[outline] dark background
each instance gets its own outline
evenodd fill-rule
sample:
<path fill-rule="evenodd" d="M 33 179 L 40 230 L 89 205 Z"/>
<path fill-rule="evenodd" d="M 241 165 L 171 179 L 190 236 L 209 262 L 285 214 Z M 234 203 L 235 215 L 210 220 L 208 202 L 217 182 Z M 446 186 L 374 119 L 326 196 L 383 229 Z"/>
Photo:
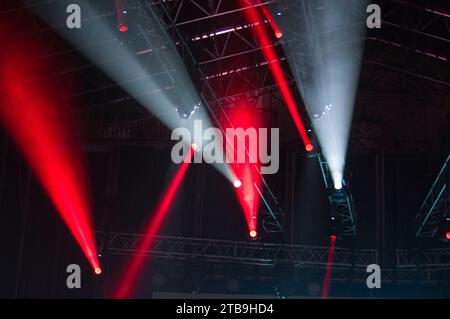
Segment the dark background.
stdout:
<path fill-rule="evenodd" d="M 369 63 L 372 53 L 381 49 L 368 41 L 359 85 L 346 170 L 346 174 L 355 201 L 358 220 L 358 235 L 354 240 L 338 242 L 341 247 L 375 248 L 384 253 L 386 266 L 392 263 L 392 252 L 399 248 L 425 248 L 449 246 L 440 240 L 419 240 L 414 237 L 413 220 L 450 149 L 450 99 L 449 82 L 443 84 Z M 106 272 L 102 278 L 96 278 L 47 197 L 5 131 L 0 127 L 1 156 L 0 193 L 0 242 L 1 248 L 0 271 L 0 297 L 50 298 L 101 297 L 110 285 L 124 258 L 108 256 L 100 258 Z M 82 127 L 74 144 L 86 157 L 96 230 L 139 233 L 150 216 L 153 207 L 176 168 L 171 162 L 169 133 L 155 118 L 141 123 L 148 128 L 134 139 L 122 139 L 113 134 L 107 135 L 108 128 L 129 124 L 134 119 L 147 116 L 134 101 L 111 103 L 104 107 L 80 109 Z M 305 154 L 286 111 L 273 92 L 259 100 L 259 111 L 268 113 L 274 127 L 281 127 L 280 172 L 267 178 L 286 215 L 284 222 L 285 232 L 279 236 L 262 235 L 261 241 L 326 246 L 328 231 L 325 221 L 331 211 L 317 160 Z M 249 240 L 244 219 L 232 188 L 216 170 L 203 164 L 195 164 L 189 168 L 161 235 L 244 241 Z M 65 288 L 65 267 L 71 263 L 82 264 L 83 274 L 82 290 L 70 291 Z M 29 22 L 28 28 L 44 26 L 22 10 L 10 12 L 11 8 L 20 8 L 14 1 L 0 6 L 10 17 Z M 152 290 L 152 274 L 159 268 L 175 267 L 154 263 L 149 266 L 141 281 L 141 297 L 150 297 Z M 101 71 L 91 69 L 82 75 L 76 73 L 71 75 L 77 83 L 72 90 L 86 91 L 99 86 L 93 81 L 84 81 Z M 393 296 L 436 296 L 433 288 L 417 288 L 412 289 L 394 288 L 388 292 Z M 246 283 L 246 293 L 273 295 L 270 283 Z M 364 296 L 364 287 L 350 285 L 336 290 L 335 295 Z M 87 63 L 77 52 L 62 59 L 65 65 L 75 66 Z M 223 293 L 223 281 L 210 281 L 204 290 Z M 403 14 L 424 19 L 421 11 L 405 6 Z M 405 37 L 385 28 L 376 35 L 401 39 Z M 68 44 L 52 33 L 55 48 L 71 48 Z M 169 290 L 186 290 L 183 279 L 176 279 Z M 398 54 L 419 62 L 424 58 L 408 51 Z M 223 272 L 228 274 L 242 272 L 240 266 L 233 265 Z M 80 96 L 77 105 L 88 105 L 91 96 Z M 321 282 L 323 274 L 319 271 L 317 276 L 311 275 L 311 280 Z M 444 43 L 435 45 L 448 53 L 449 45 Z M 447 61 L 440 70 L 448 73 L 450 69 Z M 392 64 L 401 68 L 402 60 L 392 60 Z M 97 100 L 108 103 L 106 92 Z M 390 1 L 382 1 L 387 12 Z M 418 37 L 412 45 L 422 45 Z M 224 17 L 218 24 L 227 24 Z M 126 94 L 116 87 L 117 94 Z M 1 63 L 9 63 L 4 56 Z"/>

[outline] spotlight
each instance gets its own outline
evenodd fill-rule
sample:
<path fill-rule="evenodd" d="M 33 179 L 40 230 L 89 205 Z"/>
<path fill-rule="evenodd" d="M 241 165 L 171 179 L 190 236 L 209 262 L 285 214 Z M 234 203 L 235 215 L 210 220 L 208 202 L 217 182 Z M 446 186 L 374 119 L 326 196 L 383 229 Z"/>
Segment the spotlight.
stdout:
<path fill-rule="evenodd" d="M 334 188 L 337 190 L 341 190 L 342 188 L 342 181 L 335 181 L 334 184 Z"/>
<path fill-rule="evenodd" d="M 100 267 L 96 267 L 98 268 L 95 268 L 95 272 L 98 276 L 99 275 L 102 273 L 102 269 Z"/>
<path fill-rule="evenodd" d="M 251 238 L 255 238 L 257 236 L 257 232 L 255 230 L 251 230 L 249 234 Z"/>
<path fill-rule="evenodd" d="M 330 235 L 330 241 L 335 242 L 337 240 L 337 236 L 333 234 L 334 235 Z"/>
<path fill-rule="evenodd" d="M 343 186 L 343 176 L 341 172 L 337 171 L 336 171 L 332 173 L 332 177 L 334 185 L 334 188 L 337 190 L 341 190 Z"/>
<path fill-rule="evenodd" d="M 277 39 L 281 39 L 283 37 L 283 33 L 281 31 L 277 31 L 275 34 L 275 35 Z"/>
<path fill-rule="evenodd" d="M 240 188 L 242 184 L 243 183 L 239 180 L 235 180 L 233 183 L 234 187 L 236 188 Z"/>
<path fill-rule="evenodd" d="M 194 144 L 191 144 L 191 148 L 195 151 L 199 150 L 198 149 L 198 145 L 196 143 L 192 143 Z"/>
<path fill-rule="evenodd" d="M 448 240 L 450 240 L 450 231 L 445 233 L 445 238 Z"/>
<path fill-rule="evenodd" d="M 120 25 L 119 28 L 120 33 L 121 32 L 125 32 L 128 31 L 128 27 L 125 25 Z"/>
<path fill-rule="evenodd" d="M 311 152 L 315 149 L 314 148 L 313 144 L 310 143 L 305 146 L 307 147 L 305 147 L 307 152 Z"/>

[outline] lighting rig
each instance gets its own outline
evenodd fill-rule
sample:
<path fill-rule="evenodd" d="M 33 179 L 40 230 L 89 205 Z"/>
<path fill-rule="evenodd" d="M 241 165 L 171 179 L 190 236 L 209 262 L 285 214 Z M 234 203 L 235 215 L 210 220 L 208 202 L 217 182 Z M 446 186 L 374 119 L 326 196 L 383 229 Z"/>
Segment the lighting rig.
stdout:
<path fill-rule="evenodd" d="M 447 227 L 450 221 L 450 155 L 448 155 L 444 163 L 420 208 L 415 220 L 416 237 L 420 238 L 435 237 L 439 232 L 439 230 L 443 230 L 443 235 L 448 241 L 450 238 L 450 227 Z"/>
<path fill-rule="evenodd" d="M 344 178 L 341 187 L 336 187 L 333 182 L 332 175 L 327 162 L 322 154 L 323 153 L 317 153 L 317 158 L 319 162 L 325 186 L 328 191 L 328 197 L 333 212 L 330 215 L 330 231 L 334 231 L 345 237 L 350 236 L 355 236 L 357 231 L 356 226 L 356 217 L 355 206 L 349 186 L 346 184 Z M 330 235 L 339 235 L 334 233 Z"/>

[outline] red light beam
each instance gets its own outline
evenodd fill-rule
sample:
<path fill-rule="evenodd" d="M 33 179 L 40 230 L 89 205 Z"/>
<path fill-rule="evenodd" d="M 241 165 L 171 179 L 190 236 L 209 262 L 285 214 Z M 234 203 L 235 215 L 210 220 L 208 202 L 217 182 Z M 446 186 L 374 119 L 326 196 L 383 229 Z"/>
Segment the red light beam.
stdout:
<path fill-rule="evenodd" d="M 260 201 L 260 197 L 256 188 L 261 188 L 262 180 L 259 172 L 261 164 L 258 158 L 250 159 L 251 155 L 248 153 L 243 163 L 230 163 L 230 167 L 236 179 L 233 183 L 234 190 L 245 217 L 250 237 L 255 238 L 257 235 L 258 210 Z M 261 115 L 255 114 L 255 106 L 249 106 L 249 101 L 239 102 L 236 108 L 229 112 L 228 116 L 233 128 L 241 128 L 245 130 L 252 128 L 261 128 Z M 237 148 L 232 150 L 235 159 L 236 159 L 239 146 L 243 150 L 247 151 L 250 147 L 250 142 L 256 142 L 259 144 L 259 137 L 256 137 L 256 141 L 250 141 L 250 137 L 248 140 L 240 141 L 236 138 L 235 141 L 231 141 L 232 144 L 237 143 Z M 227 127 L 226 123 L 223 127 Z"/>
<path fill-rule="evenodd" d="M 337 237 L 335 235 L 331 235 L 330 238 L 330 243 L 328 251 L 327 263 L 325 273 L 324 281 L 322 289 L 322 296 L 320 296 L 324 299 L 328 298 L 329 294 L 330 286 L 330 282 L 332 273 L 334 258 L 334 253 L 335 245 Z"/>
<path fill-rule="evenodd" d="M 137 250 L 140 251 L 148 251 L 152 246 L 154 238 L 159 231 L 165 219 L 177 192 L 183 180 L 194 153 L 194 148 L 192 147 L 177 172 L 170 184 L 163 194 L 157 206 L 156 207 L 154 215 L 147 225 L 145 232 L 145 236 L 139 244 Z M 119 299 L 130 298 L 132 295 L 138 278 L 145 263 L 145 256 L 141 255 L 135 255 L 124 270 L 122 278 L 117 290 L 114 295 L 114 298 Z"/>
<path fill-rule="evenodd" d="M 283 33 L 275 21 L 270 11 L 266 6 L 266 5 L 261 2 L 261 0 L 258 0 L 258 4 L 259 3 L 262 5 L 260 7 L 262 11 L 270 25 L 273 31 L 275 36 L 277 39 L 281 39 L 283 37 Z"/>
<path fill-rule="evenodd" d="M 261 20 L 259 16 L 259 12 L 255 7 L 251 7 L 244 11 L 248 21 L 255 25 L 254 29 L 255 35 L 262 49 L 263 54 L 268 63 L 269 68 L 275 81 L 281 92 L 286 103 L 288 109 L 307 151 L 312 151 L 314 147 L 312 145 L 297 108 L 295 100 L 289 87 L 278 58 L 274 48 L 271 45 L 271 41 L 264 28 L 264 24 L 257 22 Z M 243 7 L 247 7 L 246 0 L 241 0 Z"/>
<path fill-rule="evenodd" d="M 119 31 L 122 32 L 126 32 L 128 29 L 128 27 L 125 22 L 124 16 L 124 12 L 122 0 L 115 0 L 116 11 L 116 15 L 119 23 Z"/>
<path fill-rule="evenodd" d="M 71 129 L 72 125 L 67 116 L 62 117 L 60 113 L 66 106 L 52 102 L 54 94 L 51 90 L 55 89 L 50 82 L 30 82 L 30 78 L 37 74 L 47 71 L 47 66 L 34 61 L 30 62 L 41 47 L 30 41 L 23 43 L 15 42 L 15 47 L 9 46 L 2 49 L 3 57 L 8 57 L 8 61 L 0 71 L 1 75 L 0 80 L 1 101 L 0 106 L 0 117 L 6 129 L 21 151 L 68 228 L 90 263 L 95 272 L 99 274 L 101 270 L 98 260 L 92 225 L 90 220 L 91 214 L 82 159 L 70 144 Z"/>

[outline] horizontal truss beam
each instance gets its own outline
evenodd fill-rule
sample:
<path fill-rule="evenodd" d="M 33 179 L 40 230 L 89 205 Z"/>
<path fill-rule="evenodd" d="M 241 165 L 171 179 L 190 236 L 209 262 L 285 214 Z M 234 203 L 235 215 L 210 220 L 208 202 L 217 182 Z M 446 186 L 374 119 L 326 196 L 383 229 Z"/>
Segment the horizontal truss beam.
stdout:
<path fill-rule="evenodd" d="M 147 235 L 127 233 L 109 233 L 97 232 L 96 237 L 99 250 L 110 254 L 121 255 L 140 254 L 172 259 L 184 259 L 188 257 L 201 257 L 211 261 L 236 261 L 246 264 L 268 266 L 280 261 L 289 261 L 296 265 L 313 265 L 325 267 L 327 263 L 328 247 L 296 245 L 289 245 L 271 244 L 259 242 L 244 242 L 208 239 L 160 236 L 154 237 L 154 243 L 151 248 L 144 250 L 139 249 L 139 244 Z M 336 248 L 334 255 L 334 266 L 348 266 L 366 267 L 370 264 L 377 263 L 377 251 L 370 249 L 364 249 L 354 252 L 348 249 Z"/>

